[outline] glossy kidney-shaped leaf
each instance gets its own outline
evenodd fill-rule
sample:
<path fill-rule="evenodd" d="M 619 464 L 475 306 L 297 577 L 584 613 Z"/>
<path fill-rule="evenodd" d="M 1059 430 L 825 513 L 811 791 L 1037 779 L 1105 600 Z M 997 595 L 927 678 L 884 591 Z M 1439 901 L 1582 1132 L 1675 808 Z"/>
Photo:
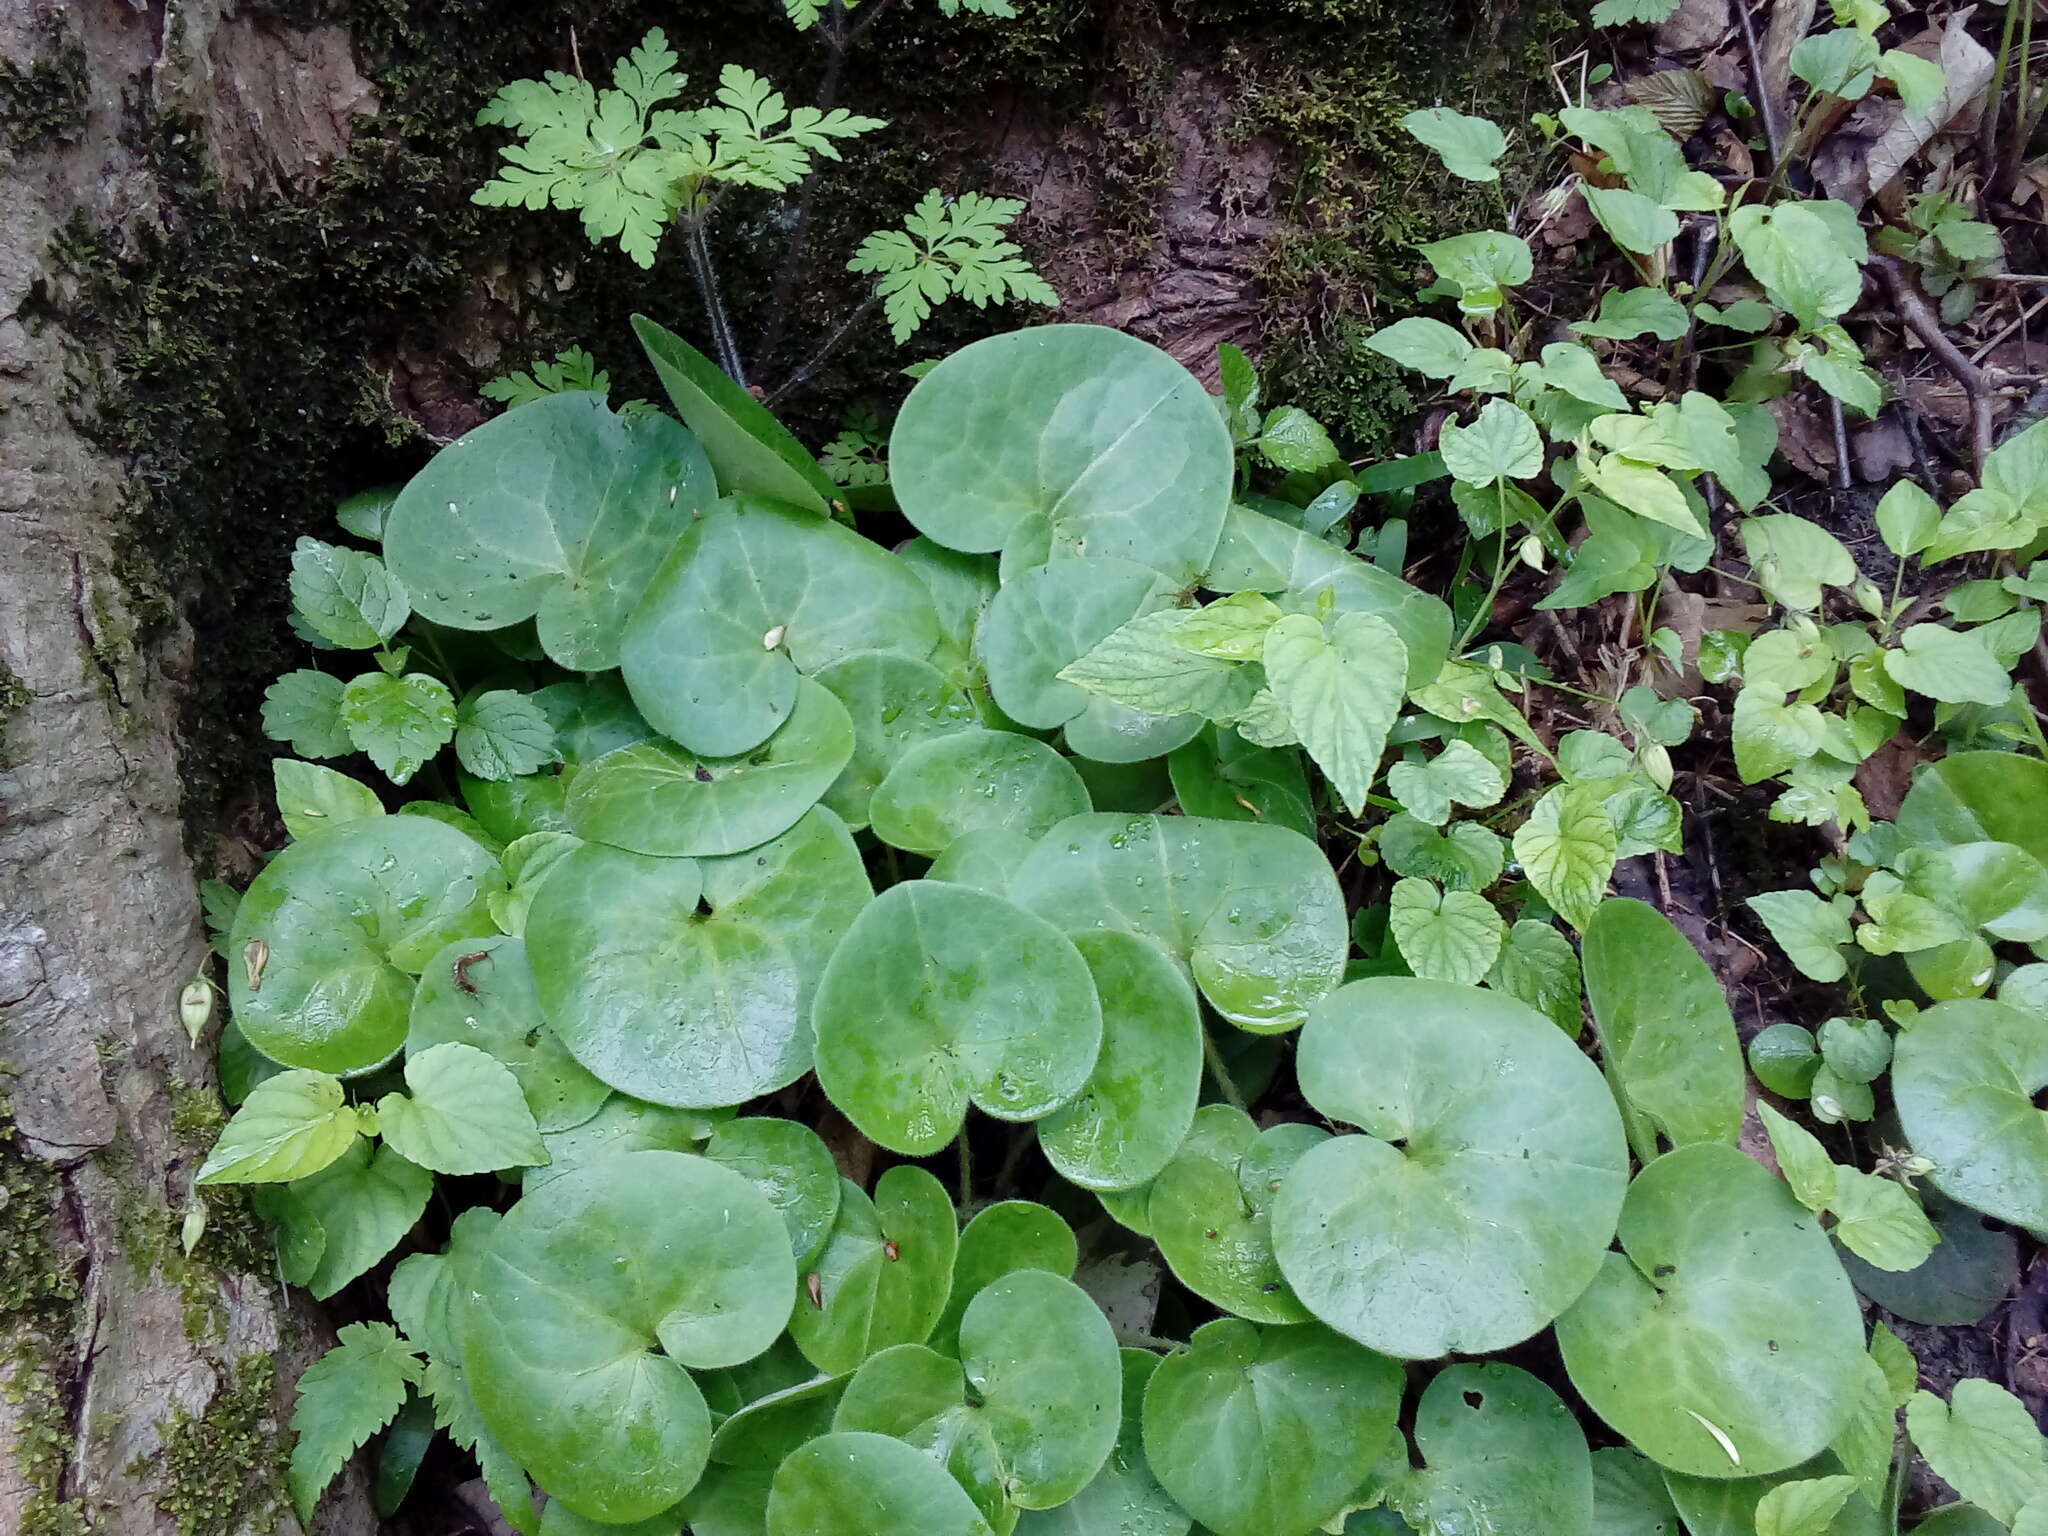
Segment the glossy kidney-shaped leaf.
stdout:
<path fill-rule="evenodd" d="M 1048 1207 L 1030 1201 L 1006 1200 L 984 1207 L 961 1229 L 947 1307 L 930 1339 L 935 1350 L 959 1358 L 959 1324 L 968 1304 L 985 1288 L 1007 1274 L 1029 1269 L 1046 1271 L 1071 1279 L 1078 1261 L 1078 1240 L 1065 1220 Z"/>
<path fill-rule="evenodd" d="M 563 860 L 536 895 L 526 926 L 543 1014 L 579 1063 L 614 1087 L 648 1101 L 690 1107 L 732 1106 L 792 1082 L 811 1066 L 811 999 L 829 956 L 870 897 L 866 871 L 850 835 L 831 813 L 818 807 L 776 840 L 744 854 L 701 860 L 656 858 L 588 843 Z"/>
<path fill-rule="evenodd" d="M 1637 900 L 1616 898 L 1601 902 L 1583 936 L 1584 978 L 1607 1064 L 1630 1111 L 1649 1117 L 1672 1144 L 1734 1140 L 1743 1118 L 1743 1057 L 1722 986 L 1688 940 L 1654 908 Z"/>
<path fill-rule="evenodd" d="M 2014 753 L 1986 751 L 1954 754 L 1921 770 L 1900 807 L 1896 825 L 1908 845 L 1945 847 L 1989 841 L 2016 844 L 2037 859 L 2048 863 L 2048 763 Z"/>
<path fill-rule="evenodd" d="M 1217 1306 L 1258 1323 L 1305 1323 L 1311 1316 L 1286 1284 L 1274 1254 L 1270 1228 L 1271 1206 L 1286 1174 L 1306 1153 L 1329 1138 L 1320 1127 L 1288 1121 L 1261 1132 L 1247 1114 L 1228 1105 L 1209 1105 L 1197 1111 L 1184 1144 L 1149 1186 L 1144 1211 L 1149 1231 L 1180 1283 Z"/>
<path fill-rule="evenodd" d="M 528 1193 L 551 1181 L 600 1160 L 630 1152 L 652 1150 L 696 1152 L 731 1111 L 689 1111 L 650 1103 L 623 1094 L 612 1094 L 592 1116 L 575 1126 L 542 1135 L 550 1162 L 525 1171 L 521 1183 Z"/>
<path fill-rule="evenodd" d="M 235 1020 L 251 1044 L 276 1062 L 344 1075 L 376 1066 L 391 1057 L 404 1042 L 416 973 L 454 939 L 491 934 L 488 897 L 506 888 L 496 858 L 452 827 L 417 817 L 377 817 L 350 822 L 287 848 L 266 866 L 242 897 L 229 937 L 229 994 Z"/>
<path fill-rule="evenodd" d="M 412 1003 L 405 1049 L 412 1055 L 445 1043 L 461 1043 L 486 1051 L 513 1071 L 540 1132 L 564 1130 L 590 1119 L 610 1093 L 609 1087 L 577 1063 L 543 1019 L 525 944 L 519 938 L 493 937 L 457 940 L 435 955 L 423 970 Z"/>
<path fill-rule="evenodd" d="M 1180 586 L 1207 568 L 1229 504 L 1234 468 L 1231 438 L 1206 390 L 1178 362 L 1146 342 L 1100 326 L 1053 325 L 992 337 L 957 351 L 918 383 L 897 418 L 890 444 L 891 483 L 908 520 L 940 544 L 967 552 L 992 552 L 1020 544 L 1048 551 L 1038 558 L 1113 557 L 1149 566 Z"/>
<path fill-rule="evenodd" d="M 783 834 L 823 797 L 852 757 L 854 732 L 844 706 L 820 684 L 800 678 L 794 710 L 762 747 L 739 757 L 702 758 L 664 741 L 649 741 L 612 751 L 578 772 L 567 797 L 567 818 L 579 837 L 657 857 L 700 857 L 741 853 Z"/>
<path fill-rule="evenodd" d="M 2036 1017 L 2000 1003 L 1973 999 L 1942 1003 L 1921 1013 L 1897 1037 L 1892 1072 L 1893 1093 L 1902 1127 L 1913 1151 L 1935 1163 L 1934 1182 L 1948 1197 L 2004 1221 L 2038 1232 L 2048 1230 L 2048 1115 L 2036 1108 L 2035 1096 L 2048 1081 L 2048 1034 Z"/>
<path fill-rule="evenodd" d="M 821 1436 L 793 1452 L 776 1471 L 767 1507 L 767 1536 L 996 1536 L 969 1496 L 938 1461 L 890 1436 L 847 1430 Z"/>
<path fill-rule="evenodd" d="M 837 523 L 768 501 L 724 502 L 694 521 L 652 581 L 624 633 L 621 672 L 638 708 L 655 727 L 694 753 L 727 758 L 755 749 L 788 719 L 797 702 L 799 677 L 856 652 L 886 651 L 924 658 L 940 641 L 938 622 L 923 582 L 880 547 Z"/>
<path fill-rule="evenodd" d="M 1315 615 L 1326 591 L 1337 612 L 1362 612 L 1380 617 L 1400 636 L 1406 651 L 1408 688 L 1422 687 L 1435 679 L 1451 646 L 1453 617 L 1441 600 L 1295 526 L 1242 506 L 1232 506 L 1206 585 L 1219 592 L 1256 591 L 1271 594 L 1288 611 Z"/>
<path fill-rule="evenodd" d="M 1296 1066 L 1303 1093 L 1323 1115 L 1358 1126 L 1363 1135 L 1338 1137 L 1309 1152 L 1283 1179 L 1272 1214 L 1273 1243 L 1282 1271 L 1308 1309 L 1332 1327 L 1384 1353 L 1417 1358 L 1500 1349 L 1528 1337 L 1572 1303 L 1596 1272 L 1615 1228 L 1627 1177 L 1627 1149 L 1614 1103 L 1596 1068 L 1547 1018 L 1518 1001 L 1476 988 L 1405 978 L 1377 978 L 1349 984 L 1320 1004 L 1302 1033 Z"/>
<path fill-rule="evenodd" d="M 1160 1358 L 1146 1350 L 1127 1348 L 1120 1351 L 1122 1366 L 1122 1424 L 1108 1460 L 1095 1478 L 1072 1500 L 1052 1511 L 1025 1511 L 1016 1528 L 1022 1536 L 1101 1536 L 1109 1531 L 1121 1536 L 1185 1536 L 1193 1521 L 1159 1485 L 1146 1462 L 1142 1436 L 1142 1406 L 1144 1392 Z"/>
<path fill-rule="evenodd" d="M 1049 831 L 1012 880 L 1011 898 L 1070 933 L 1116 927 L 1149 936 L 1188 965 L 1202 994 L 1227 1020 L 1255 1033 L 1292 1030 L 1339 980 L 1348 944 L 1346 912 L 1328 860 L 1310 840 L 1281 827 L 1189 817 L 1159 817 L 1096 813 L 1070 819 Z"/>
<path fill-rule="evenodd" d="M 1630 1186 L 1618 1230 L 1624 1254 L 1610 1254 L 1582 1298 L 1558 1320 L 1557 1334 L 1572 1382 L 1595 1412 L 1645 1454 L 1675 1471 L 1713 1479 L 1763 1475 L 1793 1467 L 1832 1443 L 1852 1405 L 1864 1355 L 1861 1319 L 1855 1296 L 1820 1226 L 1783 1184 L 1734 1147 L 1702 1142 L 1658 1157 Z"/>
<path fill-rule="evenodd" d="M 1199 1005 L 1185 972 L 1150 940 L 1137 934 L 1113 930 L 1074 934 L 1074 942 L 1093 974 L 1105 1024 L 1101 1052 L 1079 1097 L 1039 1121 L 1039 1142 L 1056 1171 L 1073 1183 L 1096 1190 L 1132 1188 L 1153 1178 L 1170 1160 L 1186 1136 L 1200 1091 L 1203 1049 Z"/>
<path fill-rule="evenodd" d="M 834 1429 L 887 1432 L 936 1455 L 999 1526 L 1012 1523 L 1015 1510 L 1054 1508 L 1076 1495 L 1100 1471 L 1114 1446 L 1120 1422 L 1121 1366 L 1111 1325 L 1092 1300 L 1068 1279 L 1042 1270 L 1019 1270 L 989 1284 L 966 1308 L 960 1324 L 958 1361 L 912 1343 L 872 1356 L 855 1374 L 834 1418 Z"/>
<path fill-rule="evenodd" d="M 832 692 L 847 709 L 854 735 L 853 755 L 822 801 L 857 831 L 868 824 L 872 794 L 907 752 L 937 737 L 975 727 L 977 720 L 970 696 L 928 661 L 884 652 L 864 652 L 845 657 L 818 670 L 815 679 Z"/>
<path fill-rule="evenodd" d="M 823 515 L 841 492 L 794 436 L 758 401 L 701 352 L 644 315 L 634 315 L 631 323 L 684 422 L 699 440 L 720 486 L 729 493 L 769 496 Z"/>
<path fill-rule="evenodd" d="M 1417 1405 L 1413 1435 L 1425 1466 L 1396 1481 L 1388 1500 L 1422 1531 L 1581 1532 L 1591 1528 L 1594 1510 L 1593 1470 L 1584 1435 L 1558 1394 L 1525 1371 L 1503 1364 L 1456 1364 L 1436 1374 Z"/>
<path fill-rule="evenodd" d="M 701 1394 L 685 1369 L 734 1365 L 764 1351 L 784 1328 L 795 1292 L 795 1269 L 783 1220 L 746 1178 L 708 1159 L 667 1152 L 636 1152 L 605 1160 L 526 1195 L 501 1221 L 473 1272 L 462 1318 L 462 1352 L 468 1382 L 490 1431 L 551 1495 L 585 1517 L 615 1523 L 647 1518 L 674 1505 L 696 1483 L 707 1455 L 711 1423 Z"/>
<path fill-rule="evenodd" d="M 1315 1324 L 1261 1329 L 1239 1319 L 1221 1319 L 1197 1329 L 1187 1351 L 1162 1360 L 1145 1392 L 1143 1442 L 1153 1472 L 1167 1492 L 1197 1520 L 1222 1536 L 1306 1536 L 1340 1509 L 1373 1471 L 1387 1445 L 1399 1405 L 1402 1378 L 1397 1365 Z"/>
<path fill-rule="evenodd" d="M 873 1199 L 851 1182 L 842 1182 L 839 1211 L 822 1253 L 804 1275 L 790 1322 L 790 1335 L 807 1358 L 828 1375 L 850 1372 L 873 1353 L 899 1344 L 924 1342 L 939 1322 L 949 1296 L 959 1237 L 952 1203 L 942 1185 L 924 1169 L 900 1164 L 880 1176 Z"/>
<path fill-rule="evenodd" d="M 1068 817 L 1092 809 L 1088 793 L 1077 771 L 1057 751 L 1034 738 L 1003 731 L 973 730 L 950 734 L 920 743 L 904 754 L 873 796 L 868 809 L 876 836 L 896 847 L 934 858 L 966 833 L 996 829 L 1015 831 L 1034 839 Z"/>
<path fill-rule="evenodd" d="M 1001 1119 L 1032 1120 L 1073 1099 L 1085 1084 L 1102 1044 L 1102 1021 L 1094 983 L 1078 950 L 1056 927 L 1003 899 L 944 881 L 911 881 L 890 888 L 856 919 L 825 969 L 813 1008 L 819 1081 L 833 1101 L 871 1140 L 907 1156 L 927 1156 L 954 1138 L 970 1103 Z"/>
<path fill-rule="evenodd" d="M 835 1222 L 841 1198 L 841 1180 L 830 1151 L 819 1136 L 807 1126 L 773 1117 L 748 1117 L 717 1126 L 704 1148 L 704 1154 L 746 1176 L 782 1215 L 789 1231 L 792 1251 L 801 1266 L 823 1247 Z"/>
<path fill-rule="evenodd" d="M 485 423 L 446 447 L 406 485 L 386 517 L 385 557 L 423 617 L 456 630 L 492 630 L 535 619 L 542 648 L 552 660 L 576 671 L 599 671 L 618 664 L 621 631 L 655 570 L 695 513 L 716 497 L 709 466 L 691 435 L 664 416 L 619 417 L 590 391 L 552 394 Z"/>

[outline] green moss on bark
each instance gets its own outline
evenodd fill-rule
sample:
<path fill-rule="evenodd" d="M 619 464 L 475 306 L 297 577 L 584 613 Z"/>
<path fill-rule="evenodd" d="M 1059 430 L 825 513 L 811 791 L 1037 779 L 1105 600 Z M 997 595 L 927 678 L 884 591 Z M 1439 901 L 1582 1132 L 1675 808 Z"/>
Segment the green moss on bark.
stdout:
<path fill-rule="evenodd" d="M 260 1530 L 282 1505 L 288 1436 L 274 1414 L 275 1364 L 268 1354 L 254 1353 L 243 1355 L 201 1415 L 180 1414 L 167 1429 L 162 1457 L 163 1486 L 157 1497 L 158 1508 L 174 1521 L 178 1536 L 216 1536 L 246 1528 Z"/>

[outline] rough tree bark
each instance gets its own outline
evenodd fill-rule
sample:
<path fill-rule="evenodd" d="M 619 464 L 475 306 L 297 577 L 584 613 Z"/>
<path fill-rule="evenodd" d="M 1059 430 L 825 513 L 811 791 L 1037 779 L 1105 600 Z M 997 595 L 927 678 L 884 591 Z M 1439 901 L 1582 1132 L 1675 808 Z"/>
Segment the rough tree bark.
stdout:
<path fill-rule="evenodd" d="M 181 686 L 195 660 L 175 605 L 147 605 L 134 595 L 125 468 L 94 447 L 73 416 L 88 358 L 68 329 L 52 237 L 78 222 L 121 240 L 155 216 L 156 188 L 132 131 L 136 113 L 176 95 L 207 124 L 214 155 L 294 170 L 336 152 L 359 81 L 339 33 L 290 58 L 214 3 L 0 3 L 0 54 L 15 106 L 13 142 L 0 136 L 0 1061 L 9 1135 L 0 1155 L 0 1379 L 0 1532 L 134 1535 L 298 1529 L 275 1499 L 278 1428 L 300 1365 L 321 1345 L 320 1324 L 263 1279 L 179 1250 L 201 1140 L 179 1122 L 179 1098 L 210 1087 L 210 1057 L 187 1043 L 176 1000 L 206 954 L 194 877 L 182 843 L 176 728 Z M 338 1533 L 373 1529 L 360 1487 L 329 1505 L 322 1527 Z"/>

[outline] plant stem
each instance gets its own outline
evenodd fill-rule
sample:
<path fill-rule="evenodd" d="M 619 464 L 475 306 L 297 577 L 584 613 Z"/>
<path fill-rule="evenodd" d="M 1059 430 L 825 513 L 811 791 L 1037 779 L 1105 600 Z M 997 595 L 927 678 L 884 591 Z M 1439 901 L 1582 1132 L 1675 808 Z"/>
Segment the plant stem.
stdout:
<path fill-rule="evenodd" d="M 963 1216 L 971 1203 L 973 1183 L 972 1159 L 968 1127 L 964 1122 L 956 1140 L 958 1159 L 958 1180 L 957 1205 Z"/>
<path fill-rule="evenodd" d="M 2005 84 L 2012 51 L 2019 10 L 2019 0 L 2008 0 L 1994 74 L 1981 120 L 1978 143 L 1980 182 L 1980 198 L 1988 194 L 1998 161 L 1998 132 Z"/>
<path fill-rule="evenodd" d="M 702 210 L 681 215 L 686 239 L 686 250 L 693 279 L 699 291 L 717 360 L 721 368 L 743 389 L 747 386 L 744 367 L 718 282 L 709 241 L 707 223 Z"/>
<path fill-rule="evenodd" d="M 1507 526 L 1503 512 L 1496 554 L 1496 569 L 1486 596 L 1467 624 L 1452 654 L 1461 655 L 1491 620 L 1494 605 L 1504 584 L 1509 568 L 1506 552 Z"/>
<path fill-rule="evenodd" d="M 1248 1106 L 1223 1059 L 1210 1031 L 1205 1027 L 1202 1032 L 1205 1062 L 1210 1073 L 1228 1104 L 1242 1113 L 1249 1114 Z"/>
<path fill-rule="evenodd" d="M 764 403 L 771 408 L 809 381 L 837 351 L 855 330 L 882 301 L 878 292 L 869 296 L 808 360 L 767 396 Z"/>

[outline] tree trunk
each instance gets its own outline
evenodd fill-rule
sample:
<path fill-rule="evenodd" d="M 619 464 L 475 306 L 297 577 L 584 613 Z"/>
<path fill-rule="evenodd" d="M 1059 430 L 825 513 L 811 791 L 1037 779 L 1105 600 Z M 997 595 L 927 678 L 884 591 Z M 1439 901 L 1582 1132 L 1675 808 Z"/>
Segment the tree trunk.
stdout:
<path fill-rule="evenodd" d="M 211 1229 L 188 1258 L 179 1240 L 214 1111 L 210 1050 L 188 1043 L 177 1000 L 206 957 L 195 882 L 182 835 L 177 725 L 183 685 L 195 663 L 191 632 L 173 606 L 138 596 L 128 510 L 137 495 L 122 464 L 91 443 L 76 418 L 81 382 L 102 362 L 72 334 L 51 249 L 56 234 L 85 227 L 123 241 L 157 216 L 158 186 L 137 147 L 139 116 L 175 96 L 219 130 L 211 152 L 275 159 L 299 155 L 313 126 L 334 132 L 332 113 L 283 110 L 348 86 L 353 72 L 337 33 L 322 59 L 276 60 L 208 0 L 179 4 L 0 4 L 0 291 L 0 926 L 0 1072 L 6 1073 L 0 1196 L 0 1531 L 46 1536 L 98 1531 L 128 1536 L 297 1530 L 277 1491 L 291 1383 L 323 1338 L 312 1314 L 284 1300 L 240 1207 L 215 1198 Z M 360 1484 L 329 1505 L 322 1528 L 338 1533 L 373 1529 Z"/>

